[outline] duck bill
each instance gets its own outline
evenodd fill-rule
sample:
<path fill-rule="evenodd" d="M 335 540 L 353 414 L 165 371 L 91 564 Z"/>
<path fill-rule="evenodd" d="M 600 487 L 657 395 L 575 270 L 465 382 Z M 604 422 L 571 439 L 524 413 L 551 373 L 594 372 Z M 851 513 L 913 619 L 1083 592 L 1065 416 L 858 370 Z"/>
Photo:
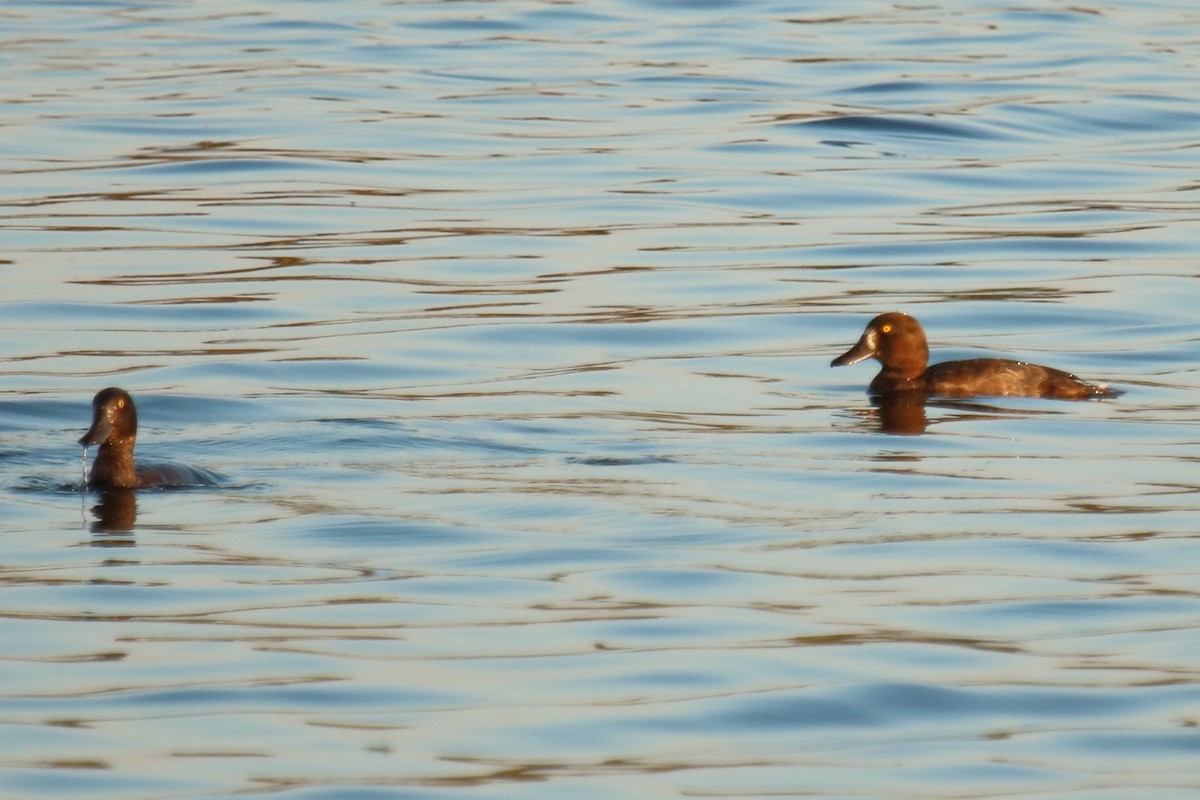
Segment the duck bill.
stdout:
<path fill-rule="evenodd" d="M 109 437 L 113 430 L 113 423 L 102 414 L 98 414 L 94 419 L 92 425 L 89 429 L 79 440 L 79 444 L 85 447 L 102 443 Z"/>
<path fill-rule="evenodd" d="M 851 349 L 831 362 L 832 367 L 852 365 L 870 358 L 876 355 L 875 339 L 868 330 Z"/>

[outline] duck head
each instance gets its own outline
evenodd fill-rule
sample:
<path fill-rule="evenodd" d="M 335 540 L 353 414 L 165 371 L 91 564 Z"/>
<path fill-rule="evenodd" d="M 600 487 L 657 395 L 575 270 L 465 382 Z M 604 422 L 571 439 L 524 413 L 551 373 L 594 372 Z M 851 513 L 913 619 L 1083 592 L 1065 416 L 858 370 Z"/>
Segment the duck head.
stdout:
<path fill-rule="evenodd" d="M 917 320 L 906 314 L 898 312 L 888 312 L 875 317 L 868 325 L 857 343 L 848 351 L 831 362 L 834 367 L 856 364 L 869 358 L 875 358 L 883 365 L 885 373 L 904 379 L 914 379 L 922 375 L 927 366 L 929 353 L 925 333 Z"/>
<path fill-rule="evenodd" d="M 99 444 L 114 443 L 124 440 L 135 440 L 137 430 L 137 412 L 132 397 L 122 389 L 111 387 L 98 392 L 93 399 L 93 416 L 91 427 L 79 440 L 79 444 L 85 447 Z"/>

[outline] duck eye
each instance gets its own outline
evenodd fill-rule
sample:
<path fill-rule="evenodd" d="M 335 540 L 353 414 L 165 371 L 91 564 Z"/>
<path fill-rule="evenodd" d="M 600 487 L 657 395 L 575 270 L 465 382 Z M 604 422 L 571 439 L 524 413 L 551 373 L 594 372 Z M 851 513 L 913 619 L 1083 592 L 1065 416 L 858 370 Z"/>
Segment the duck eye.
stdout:
<path fill-rule="evenodd" d="M 122 398 L 118 398 L 116 405 L 118 409 L 123 409 L 125 406 L 125 400 Z"/>
<path fill-rule="evenodd" d="M 892 324 L 889 323 L 882 325 L 880 329 L 882 333 L 887 334 L 891 333 L 893 328 Z"/>

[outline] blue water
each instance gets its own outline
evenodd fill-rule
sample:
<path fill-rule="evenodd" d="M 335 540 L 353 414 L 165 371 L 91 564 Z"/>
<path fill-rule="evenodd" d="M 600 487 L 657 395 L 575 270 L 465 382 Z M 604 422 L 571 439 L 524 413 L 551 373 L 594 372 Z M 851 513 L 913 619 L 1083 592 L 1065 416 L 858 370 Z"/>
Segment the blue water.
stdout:
<path fill-rule="evenodd" d="M 0 328 L 0 664 L 0 796 L 119 798 L 615 798 L 757 797 L 1191 800 L 1200 787 L 1200 575 L 1195 566 L 1199 443 L 1195 320 L 1200 101 L 1199 12 L 1185 1 L 1043 6 L 627 2 L 247 3 L 7 3 L 0 12 Z M 988 354 L 1044 362 L 1124 390 L 1117 400 L 1085 403 L 983 398 L 909 408 L 899 428 L 866 398 L 872 365 L 829 369 L 876 312 L 904 309 L 925 323 L 936 359 Z M 115 384 L 138 400 L 140 458 L 197 465 L 222 475 L 218 486 L 115 498 L 80 494 L 80 447 L 94 392 Z"/>

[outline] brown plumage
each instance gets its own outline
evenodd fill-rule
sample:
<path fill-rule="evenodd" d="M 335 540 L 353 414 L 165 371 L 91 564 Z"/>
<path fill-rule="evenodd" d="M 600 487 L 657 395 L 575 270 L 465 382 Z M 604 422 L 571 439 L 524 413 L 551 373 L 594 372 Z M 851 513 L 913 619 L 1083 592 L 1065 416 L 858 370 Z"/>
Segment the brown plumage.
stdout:
<path fill-rule="evenodd" d="M 878 315 L 869 323 L 859 341 L 848 352 L 830 362 L 832 367 L 850 365 L 874 357 L 884 366 L 871 382 L 868 391 L 876 395 L 905 391 L 920 391 L 930 395 L 958 397 L 979 396 L 1020 396 L 1062 399 L 1082 399 L 1114 396 L 1120 394 L 1104 385 L 1090 384 L 1062 370 L 1008 359 L 982 358 L 945 362 L 927 367 L 929 353 L 925 333 L 917 320 L 898 311 Z"/>
<path fill-rule="evenodd" d="M 88 487 L 92 489 L 125 489 L 136 488 L 139 483 L 133 456 L 137 430 L 137 412 L 131 396 L 123 390 L 111 386 L 96 394 L 93 400 L 93 420 L 90 428 L 78 442 L 85 447 L 100 444 L 99 450 L 88 476 Z"/>
<path fill-rule="evenodd" d="M 93 399 L 93 417 L 91 426 L 78 442 L 81 446 L 99 445 L 98 453 L 89 473 L 86 486 L 91 490 L 130 489 L 152 487 L 173 487 L 203 485 L 211 485 L 217 482 L 217 476 L 207 471 L 191 467 L 169 464 L 139 467 L 135 464 L 134 453 L 137 431 L 137 411 L 130 393 L 118 388 L 111 387 L 98 392 Z"/>

